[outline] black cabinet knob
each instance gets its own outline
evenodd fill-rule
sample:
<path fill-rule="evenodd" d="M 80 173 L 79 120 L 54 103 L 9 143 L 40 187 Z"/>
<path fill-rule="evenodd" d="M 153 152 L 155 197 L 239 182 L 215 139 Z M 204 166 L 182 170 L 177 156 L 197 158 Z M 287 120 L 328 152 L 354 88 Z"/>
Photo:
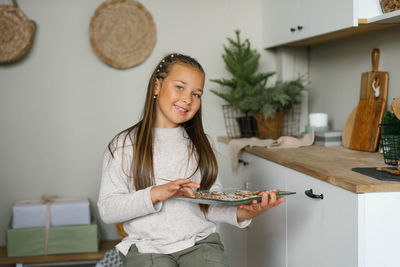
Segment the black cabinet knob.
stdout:
<path fill-rule="evenodd" d="M 290 28 L 291 33 L 292 32 L 295 32 L 297 30 L 294 28 Z"/>
<path fill-rule="evenodd" d="M 313 190 L 311 189 L 307 190 L 306 189 L 305 193 L 308 197 L 313 198 L 318 198 L 322 200 L 324 198 L 323 194 L 318 195 L 314 194 L 313 195 Z"/>
<path fill-rule="evenodd" d="M 298 25 L 297 28 L 299 31 L 303 29 L 303 26 Z"/>

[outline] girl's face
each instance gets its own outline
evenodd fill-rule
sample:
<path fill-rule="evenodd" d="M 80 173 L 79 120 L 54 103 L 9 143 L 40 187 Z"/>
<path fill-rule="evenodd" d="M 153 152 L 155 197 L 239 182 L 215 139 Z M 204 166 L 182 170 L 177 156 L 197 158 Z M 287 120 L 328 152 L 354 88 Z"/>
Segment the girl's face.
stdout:
<path fill-rule="evenodd" d="M 156 104 L 156 116 L 155 127 L 160 128 L 173 128 L 178 127 L 178 125 L 192 119 L 199 109 L 201 104 L 201 97 L 203 93 L 204 79 L 204 74 L 199 70 L 193 67 L 183 64 L 175 63 L 172 67 L 167 77 L 162 80 L 158 79 L 154 93 L 157 97 Z"/>

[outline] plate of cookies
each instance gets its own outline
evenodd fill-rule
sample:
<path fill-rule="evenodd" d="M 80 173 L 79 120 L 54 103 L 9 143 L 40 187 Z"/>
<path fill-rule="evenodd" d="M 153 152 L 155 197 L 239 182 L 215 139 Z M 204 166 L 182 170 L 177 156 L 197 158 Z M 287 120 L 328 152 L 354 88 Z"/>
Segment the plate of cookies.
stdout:
<path fill-rule="evenodd" d="M 174 196 L 173 198 L 187 201 L 200 204 L 221 204 L 235 206 L 251 203 L 254 200 L 261 200 L 263 193 L 270 190 L 254 190 L 248 189 L 226 188 L 222 189 L 204 190 L 199 190 L 195 192 L 195 197 L 185 196 Z M 295 192 L 287 191 L 283 191 L 274 189 L 274 191 L 277 196 L 292 195 L 297 193 Z"/>

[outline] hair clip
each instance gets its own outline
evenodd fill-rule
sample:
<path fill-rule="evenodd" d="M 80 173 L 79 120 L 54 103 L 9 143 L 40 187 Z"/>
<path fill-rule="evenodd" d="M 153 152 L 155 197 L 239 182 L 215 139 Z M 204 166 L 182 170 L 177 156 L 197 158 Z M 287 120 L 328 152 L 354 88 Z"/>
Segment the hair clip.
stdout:
<path fill-rule="evenodd" d="M 162 66 L 162 64 L 160 64 L 156 71 L 158 74 L 161 70 Z"/>

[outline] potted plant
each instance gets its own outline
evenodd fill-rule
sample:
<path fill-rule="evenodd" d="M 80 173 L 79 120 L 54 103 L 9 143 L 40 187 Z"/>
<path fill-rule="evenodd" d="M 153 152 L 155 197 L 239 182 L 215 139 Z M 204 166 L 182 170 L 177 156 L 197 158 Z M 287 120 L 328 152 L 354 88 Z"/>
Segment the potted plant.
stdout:
<path fill-rule="evenodd" d="M 257 73 L 259 66 L 259 62 L 260 54 L 255 50 L 251 48 L 251 44 L 247 38 L 242 42 L 240 38 L 240 30 L 235 30 L 236 40 L 228 38 L 229 46 L 224 46 L 225 53 L 222 55 L 226 68 L 231 74 L 233 78 L 227 79 L 211 79 L 210 81 L 214 82 L 222 86 L 225 90 L 222 92 L 214 90 L 211 90 L 213 93 L 227 101 L 231 105 L 244 113 L 244 116 L 237 118 L 240 128 L 242 137 L 248 137 L 255 136 L 257 132 L 257 125 L 254 116 L 250 113 L 253 109 L 252 105 L 246 102 L 249 100 L 258 96 L 260 88 L 264 88 L 269 78 L 275 74 L 274 72 L 262 73 Z"/>
<path fill-rule="evenodd" d="M 275 139 L 282 135 L 284 112 L 291 108 L 292 106 L 301 102 L 301 91 L 305 88 L 302 77 L 292 81 L 278 81 L 271 86 L 267 84 L 269 78 L 276 72 L 258 73 L 260 55 L 256 50 L 252 49 L 248 38 L 242 42 L 240 38 L 240 30 L 235 30 L 236 40 L 228 38 L 229 46 L 224 46 L 225 53 L 222 55 L 226 68 L 232 75 L 232 79 L 211 79 L 210 81 L 217 83 L 225 88 L 223 92 L 212 90 L 212 92 L 243 112 L 246 116 L 237 118 L 240 128 L 242 137 L 257 136 L 261 138 L 271 138 Z M 247 125 L 252 129 L 245 129 Z"/>
<path fill-rule="evenodd" d="M 248 102 L 252 103 L 252 108 L 256 118 L 258 127 L 258 137 L 264 139 L 271 138 L 276 139 L 282 135 L 284 120 L 284 114 L 288 111 L 295 105 L 301 103 L 301 91 L 304 90 L 304 78 L 297 78 L 299 79 L 288 81 L 277 81 L 273 86 L 260 88 L 258 97 L 249 100 Z"/>

